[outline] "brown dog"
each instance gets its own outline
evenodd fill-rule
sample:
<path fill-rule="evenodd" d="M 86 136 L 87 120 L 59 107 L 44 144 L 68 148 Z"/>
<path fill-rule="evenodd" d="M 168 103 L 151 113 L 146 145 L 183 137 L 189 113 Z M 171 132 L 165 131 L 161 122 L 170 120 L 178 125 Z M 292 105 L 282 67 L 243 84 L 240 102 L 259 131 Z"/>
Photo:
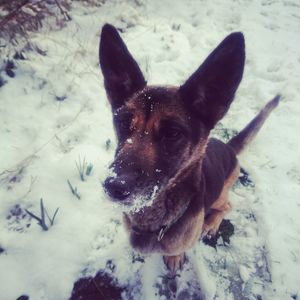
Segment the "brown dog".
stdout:
<path fill-rule="evenodd" d="M 189 79 L 181 87 L 155 86 L 148 86 L 138 65 L 129 52 L 117 31 L 113 26 L 106 24 L 102 30 L 100 46 L 100 63 L 104 78 L 105 89 L 112 108 L 114 124 L 118 141 L 114 162 L 110 165 L 115 175 L 106 179 L 104 187 L 111 199 L 131 205 L 138 198 L 143 197 L 145 204 L 141 209 L 124 214 L 124 220 L 129 233 L 132 247 L 144 253 L 155 252 L 162 253 L 167 266 L 173 273 L 183 265 L 186 250 L 192 247 L 199 238 L 204 235 L 212 236 L 216 233 L 224 216 L 231 208 L 227 193 L 238 177 L 240 170 L 236 156 L 255 135 L 269 114 L 277 106 L 280 96 L 274 97 L 250 124 L 227 144 L 215 139 L 209 139 L 209 134 L 215 125 L 227 112 L 242 78 L 245 60 L 244 39 L 242 33 L 233 33 L 226 37 Z"/>

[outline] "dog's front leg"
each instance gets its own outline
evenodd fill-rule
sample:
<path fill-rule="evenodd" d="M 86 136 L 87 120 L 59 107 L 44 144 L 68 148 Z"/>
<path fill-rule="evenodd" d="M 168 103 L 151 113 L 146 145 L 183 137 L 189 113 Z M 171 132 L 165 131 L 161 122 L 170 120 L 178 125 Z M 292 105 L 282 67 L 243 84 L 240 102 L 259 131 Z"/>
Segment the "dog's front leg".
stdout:
<path fill-rule="evenodd" d="M 212 204 L 210 214 L 206 218 L 203 226 L 202 233 L 202 237 L 210 238 L 216 235 L 218 231 L 220 225 L 225 215 L 231 210 L 232 206 L 229 200 L 229 192 L 232 186 L 238 178 L 240 172 L 240 168 L 238 162 L 235 168 L 227 179 L 224 183 L 223 189 L 218 199 Z"/>
<path fill-rule="evenodd" d="M 178 222 L 171 227 L 162 240 L 164 248 L 163 254 L 163 259 L 165 264 L 172 274 L 174 274 L 182 268 L 187 259 L 185 252 L 187 250 L 194 246 L 194 244 L 198 241 L 202 231 L 204 220 L 204 207 L 196 214 L 192 208 L 191 208 L 180 218 Z M 173 253 L 178 255 L 172 255 Z"/>
<path fill-rule="evenodd" d="M 217 209 L 213 209 L 212 211 L 205 221 L 205 223 L 203 227 L 202 236 L 202 237 L 206 237 L 209 239 L 217 234 L 219 228 L 222 221 L 224 217 L 231 209 L 231 205 L 229 201 L 222 206 Z"/>
<path fill-rule="evenodd" d="M 180 254 L 172 256 L 163 256 L 163 258 L 164 262 L 168 269 L 171 273 L 173 275 L 175 274 L 177 270 L 181 270 L 186 260 L 186 256 L 184 252 Z"/>

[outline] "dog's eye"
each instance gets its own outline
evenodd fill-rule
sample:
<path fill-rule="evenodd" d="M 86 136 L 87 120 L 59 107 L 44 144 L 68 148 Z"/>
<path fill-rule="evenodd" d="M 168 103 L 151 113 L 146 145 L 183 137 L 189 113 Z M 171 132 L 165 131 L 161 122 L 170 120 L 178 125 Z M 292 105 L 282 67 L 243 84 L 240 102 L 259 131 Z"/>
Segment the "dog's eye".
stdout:
<path fill-rule="evenodd" d="M 179 128 L 173 127 L 167 127 L 163 129 L 162 134 L 163 138 L 168 139 L 177 139 L 181 137 L 183 133 L 182 132 Z"/>
<path fill-rule="evenodd" d="M 169 120 L 163 120 L 160 127 L 160 133 L 159 133 L 161 140 L 170 142 L 171 143 L 181 140 L 185 133 L 185 129 L 179 124 L 176 123 Z"/>
<path fill-rule="evenodd" d="M 131 123 L 131 119 L 128 118 L 123 120 L 119 123 L 119 126 L 120 130 L 125 131 L 129 130 L 130 128 Z"/>
<path fill-rule="evenodd" d="M 178 122 L 174 122 L 173 120 L 163 120 L 160 124 L 159 134 L 159 138 L 162 148 L 167 155 L 171 155 L 179 152 L 180 147 L 184 145 L 185 143 L 185 138 L 187 135 L 187 129 L 182 125 Z"/>
<path fill-rule="evenodd" d="M 120 139 L 126 138 L 129 134 L 131 132 L 132 114 L 122 114 L 124 115 L 119 115 L 115 117 L 115 124 L 118 137 Z"/>
<path fill-rule="evenodd" d="M 180 123 L 173 120 L 167 119 L 165 119 L 161 121 L 160 126 L 160 135 L 166 138 L 176 138 L 180 136 L 184 133 L 184 129 Z"/>

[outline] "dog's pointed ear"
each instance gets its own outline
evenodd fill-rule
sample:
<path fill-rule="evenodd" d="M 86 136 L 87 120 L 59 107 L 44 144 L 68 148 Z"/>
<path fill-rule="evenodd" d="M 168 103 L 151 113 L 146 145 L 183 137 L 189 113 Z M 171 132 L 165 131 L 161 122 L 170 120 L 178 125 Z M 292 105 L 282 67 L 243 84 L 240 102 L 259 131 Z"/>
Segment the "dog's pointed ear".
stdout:
<path fill-rule="evenodd" d="M 196 71 L 180 88 L 180 92 L 181 96 L 192 113 L 196 113 L 197 117 L 201 118 L 208 128 L 212 129 L 219 120 L 224 116 L 233 100 L 235 93 L 242 78 L 245 60 L 245 44 L 243 34 L 239 32 L 231 34 L 225 38 Z"/>
<path fill-rule="evenodd" d="M 126 100 L 129 97 L 137 91 L 143 88 L 147 84 L 138 65 L 128 50 L 125 44 L 118 33 L 116 28 L 109 24 L 105 24 L 102 29 L 99 51 L 99 56 L 100 64 L 104 78 L 104 84 L 106 91 L 108 97 L 113 109 L 115 109 L 123 105 Z"/>

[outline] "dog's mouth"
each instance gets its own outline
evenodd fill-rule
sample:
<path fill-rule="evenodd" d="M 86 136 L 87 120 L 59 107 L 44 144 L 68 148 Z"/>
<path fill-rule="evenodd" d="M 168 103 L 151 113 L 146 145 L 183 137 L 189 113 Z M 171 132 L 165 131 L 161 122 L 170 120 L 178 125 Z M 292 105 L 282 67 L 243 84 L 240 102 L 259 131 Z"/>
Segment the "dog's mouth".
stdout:
<path fill-rule="evenodd" d="M 154 207 L 148 206 L 147 210 L 140 211 L 137 213 L 128 213 L 124 212 L 124 218 L 126 226 L 130 232 L 138 236 L 142 236 L 149 235 L 154 236 L 159 243 L 168 231 L 181 219 L 188 209 L 190 204 L 190 200 L 184 203 L 184 204 L 177 213 L 166 211 L 163 214 L 155 209 L 158 207 Z M 163 216 L 160 221 L 156 222 L 155 219 L 158 219 L 160 215 L 164 215 Z M 153 219 L 153 223 L 147 223 L 147 220 L 150 220 Z M 142 222 L 143 218 L 146 222 L 144 223 Z"/>

